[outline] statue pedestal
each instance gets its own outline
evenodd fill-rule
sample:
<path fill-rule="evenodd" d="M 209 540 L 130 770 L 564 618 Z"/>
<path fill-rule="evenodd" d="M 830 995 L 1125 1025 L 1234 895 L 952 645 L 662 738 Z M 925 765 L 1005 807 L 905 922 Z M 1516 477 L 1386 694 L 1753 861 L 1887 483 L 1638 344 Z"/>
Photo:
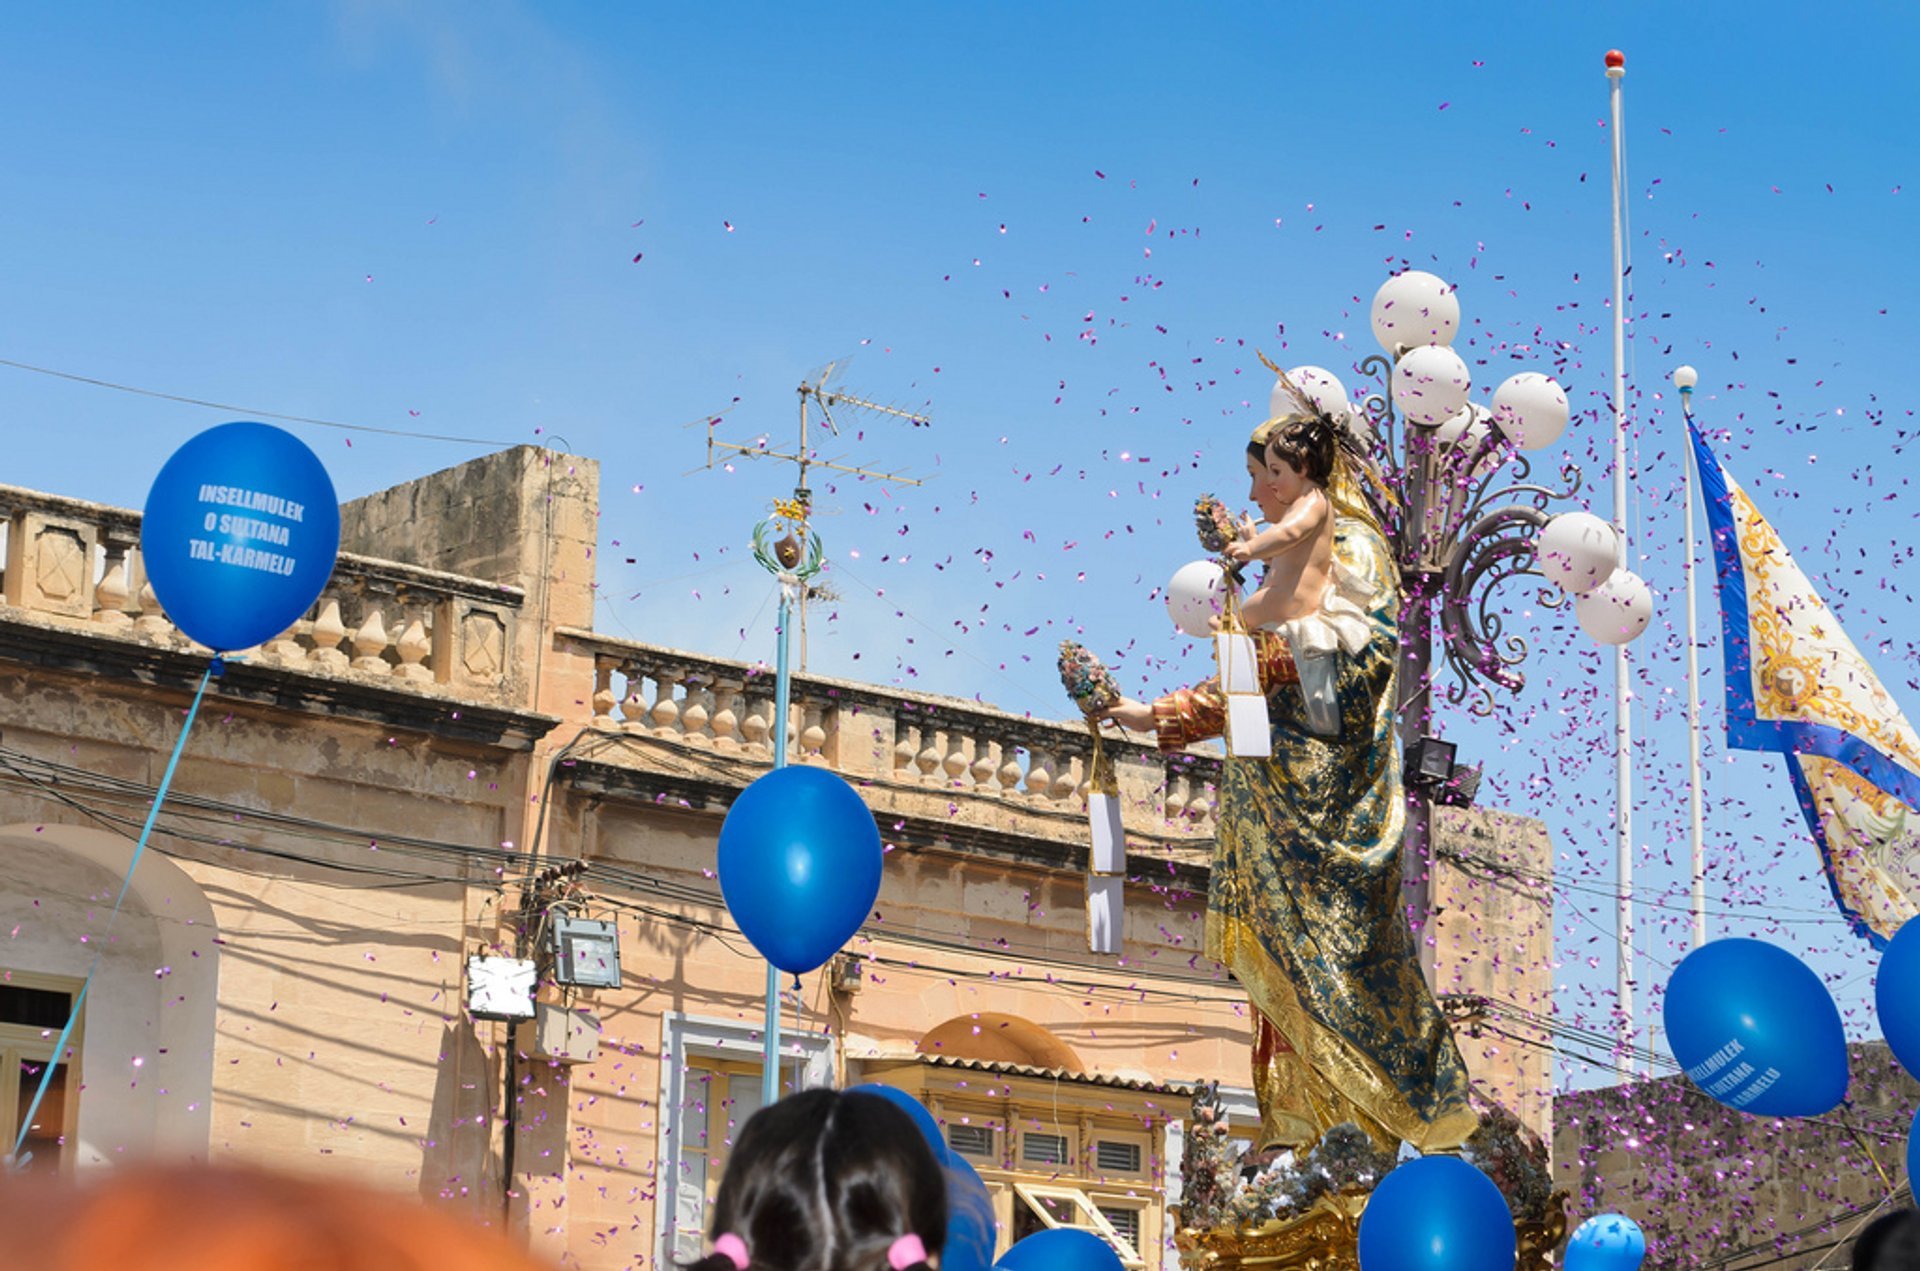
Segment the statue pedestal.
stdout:
<path fill-rule="evenodd" d="M 1256 1268 L 1266 1271 L 1360 1271 L 1357 1250 L 1358 1225 L 1370 1193 L 1344 1192 L 1319 1198 L 1305 1214 L 1251 1228 L 1177 1229 L 1174 1237 L 1184 1271 L 1233 1271 Z M 1566 1235 L 1566 1193 L 1555 1193 L 1548 1218 L 1538 1222 L 1515 1221 L 1518 1248 L 1517 1271 L 1551 1271 L 1554 1253 Z"/>

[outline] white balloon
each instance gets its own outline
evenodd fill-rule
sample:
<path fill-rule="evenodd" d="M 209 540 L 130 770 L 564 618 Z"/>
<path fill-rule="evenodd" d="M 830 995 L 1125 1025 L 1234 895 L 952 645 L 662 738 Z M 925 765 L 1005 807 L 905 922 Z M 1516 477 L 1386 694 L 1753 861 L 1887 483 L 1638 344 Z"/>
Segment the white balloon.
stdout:
<path fill-rule="evenodd" d="M 1564 390 L 1553 379 L 1539 372 L 1521 372 L 1510 377 L 1497 388 L 1493 396 L 1493 415 L 1498 425 L 1523 450 L 1539 450 L 1554 443 L 1565 430 L 1569 417 L 1569 402 Z"/>
<path fill-rule="evenodd" d="M 1439 345 L 1425 345 L 1409 351 L 1399 359 L 1392 373 L 1391 382 L 1394 401 L 1411 420 L 1430 426 L 1441 425 L 1467 405 L 1471 385 L 1470 373 L 1464 361 L 1450 349 Z"/>
<path fill-rule="evenodd" d="M 1390 278 L 1378 290 L 1371 307 L 1371 326 L 1376 339 L 1390 356 L 1398 354 L 1403 347 L 1409 349 L 1427 345 L 1449 346 L 1458 330 L 1460 311 L 1454 287 L 1435 275 L 1423 271 L 1411 270 Z"/>
<path fill-rule="evenodd" d="M 1345 413 L 1350 409 L 1347 391 L 1337 376 L 1324 368 L 1308 365 L 1294 368 L 1287 373 L 1289 378 L 1319 410 L 1337 423 L 1345 423 Z M 1277 382 L 1270 399 L 1269 418 L 1277 417 L 1292 410 L 1292 404 Z"/>
<path fill-rule="evenodd" d="M 1568 594 L 1578 596 L 1588 593 L 1605 583 L 1615 571 L 1620 549 L 1619 535 L 1612 524 L 1589 512 L 1569 512 L 1553 517 L 1539 534 L 1535 544 L 1536 564 L 1542 574 Z"/>
<path fill-rule="evenodd" d="M 1639 636 L 1649 625 L 1653 611 L 1653 595 L 1645 581 L 1631 571 L 1618 568 L 1601 585 L 1575 601 L 1576 616 L 1586 633 L 1601 644 L 1616 645 L 1625 644 Z"/>
<path fill-rule="evenodd" d="M 1186 635 L 1204 639 L 1211 634 L 1209 620 L 1224 613 L 1226 586 L 1223 568 L 1216 562 L 1202 559 L 1181 567 L 1168 583 L 1166 597 L 1168 609 L 1175 626 Z"/>

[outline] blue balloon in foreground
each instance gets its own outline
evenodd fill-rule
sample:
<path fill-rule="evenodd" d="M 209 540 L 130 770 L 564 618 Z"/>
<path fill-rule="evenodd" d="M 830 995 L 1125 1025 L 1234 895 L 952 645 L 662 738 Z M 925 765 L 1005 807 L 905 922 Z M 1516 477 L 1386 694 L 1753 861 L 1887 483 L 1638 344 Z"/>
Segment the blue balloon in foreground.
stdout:
<path fill-rule="evenodd" d="M 1062 1228 L 1035 1233 L 1015 1243 L 996 1265 L 997 1271 L 1123 1271 L 1123 1265 L 1113 1248 L 1100 1238 L 1086 1231 Z"/>
<path fill-rule="evenodd" d="M 1842 1023 L 1832 998 L 1816 974 L 1791 953 L 1763 941 L 1741 938 L 1712 941 L 1688 953 L 1669 979 L 1664 1006 L 1664 1021 L 1672 1054 L 1696 1086 L 1729 1108 L 1766 1116 L 1811 1116 L 1829 1111 L 1843 1100 L 1848 1086 L 1848 1061 Z"/>
<path fill-rule="evenodd" d="M 146 575 L 169 619 L 190 638 L 220 653 L 249 648 L 289 629 L 317 599 L 334 569 L 341 523 L 334 488 L 322 463 L 306 445 L 283 429 L 255 422 L 234 422 L 210 428 L 186 442 L 164 463 L 149 492 L 142 519 L 140 549 Z"/>
<path fill-rule="evenodd" d="M 1571 1236 L 1563 1260 L 1564 1271 L 1637 1271 L 1645 1256 L 1646 1242 L 1642 1230 L 1634 1220 L 1618 1213 L 1595 1215 L 1582 1223 Z"/>
<path fill-rule="evenodd" d="M 1517 1261 L 1517 1239 L 1510 1209 L 1496 1185 L 1480 1170 L 1455 1156 L 1426 1156 L 1403 1162 L 1382 1180 L 1363 1209 L 1358 1231 L 1358 1254 L 1361 1271 L 1512 1271 Z"/>
<path fill-rule="evenodd" d="M 723 898 L 736 923 L 758 951 L 777 968 L 799 975 L 823 964 L 863 925 L 879 892 L 883 848 L 873 815 L 853 787 L 829 770 L 805 766 L 779 768 L 757 779 L 734 800 L 719 833 L 717 869 Z"/>
<path fill-rule="evenodd" d="M 1920 917 L 1905 923 L 1890 942 L 1881 959 L 1875 986 L 1877 1014 L 1885 1037 L 1896 1058 L 1910 1074 L 1920 1074 Z"/>
<path fill-rule="evenodd" d="M 1920 1167 L 1920 1151 L 1916 1150 L 1916 1139 L 1920 1139 L 1920 1112 L 1916 1112 L 1916 1119 L 1910 1129 L 1906 1152 L 1906 1159 L 1909 1180 L 1916 1178 L 1915 1171 L 1916 1167 Z"/>
<path fill-rule="evenodd" d="M 969 1162 L 956 1154 L 949 1153 L 945 1160 L 947 1180 L 948 1218 L 944 1246 L 940 1255 L 941 1271 L 990 1271 L 997 1233 L 992 1199 L 984 1183 Z"/>
<path fill-rule="evenodd" d="M 944 1166 L 952 1155 L 936 1120 L 931 1112 L 923 1103 L 903 1090 L 880 1083 L 866 1083 L 846 1088 L 845 1093 L 869 1095 L 885 1099 L 907 1113 L 912 1118 L 937 1159 Z"/>

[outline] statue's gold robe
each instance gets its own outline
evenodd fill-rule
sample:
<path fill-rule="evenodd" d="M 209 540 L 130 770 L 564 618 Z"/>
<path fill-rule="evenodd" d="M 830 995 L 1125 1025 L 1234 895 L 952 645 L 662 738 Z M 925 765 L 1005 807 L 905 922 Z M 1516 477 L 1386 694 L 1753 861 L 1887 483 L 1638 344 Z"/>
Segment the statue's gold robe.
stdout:
<path fill-rule="evenodd" d="M 1308 729 L 1298 679 L 1282 637 L 1265 631 L 1254 635 L 1272 731 L 1272 759 L 1225 759 L 1205 927 L 1206 953 L 1228 967 L 1246 990 L 1259 1016 L 1254 1043 L 1254 1084 L 1262 1115 L 1260 1147 L 1308 1145 L 1332 1125 L 1353 1120 L 1390 1151 L 1402 1138 L 1424 1151 L 1458 1146 L 1475 1128 L 1465 1068 L 1447 1024 L 1422 976 L 1401 904 L 1401 850 L 1406 814 L 1395 720 L 1398 631 L 1397 573 L 1386 540 L 1369 520 L 1346 515 L 1336 519 L 1335 561 L 1367 585 L 1370 637 L 1359 653 L 1339 655 L 1340 736 L 1321 738 Z M 1154 702 L 1159 745 L 1168 750 L 1221 735 L 1227 702 L 1216 679 Z"/>

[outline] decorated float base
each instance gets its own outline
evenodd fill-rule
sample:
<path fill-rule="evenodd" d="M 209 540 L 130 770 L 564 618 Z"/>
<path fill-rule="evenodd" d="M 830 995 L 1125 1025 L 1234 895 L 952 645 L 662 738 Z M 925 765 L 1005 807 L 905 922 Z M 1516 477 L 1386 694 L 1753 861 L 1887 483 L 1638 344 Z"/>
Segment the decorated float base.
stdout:
<path fill-rule="evenodd" d="M 1200 1229 L 1179 1226 L 1174 1237 L 1183 1271 L 1237 1271 L 1242 1268 L 1259 1268 L 1265 1271 L 1360 1271 L 1357 1249 L 1359 1222 L 1370 1194 L 1365 1191 L 1348 1191 L 1320 1197 L 1305 1214 L 1252 1227 Z M 1555 1253 L 1566 1233 L 1566 1193 L 1554 1193 L 1543 1221 L 1516 1220 L 1517 1271 L 1551 1271 Z"/>

